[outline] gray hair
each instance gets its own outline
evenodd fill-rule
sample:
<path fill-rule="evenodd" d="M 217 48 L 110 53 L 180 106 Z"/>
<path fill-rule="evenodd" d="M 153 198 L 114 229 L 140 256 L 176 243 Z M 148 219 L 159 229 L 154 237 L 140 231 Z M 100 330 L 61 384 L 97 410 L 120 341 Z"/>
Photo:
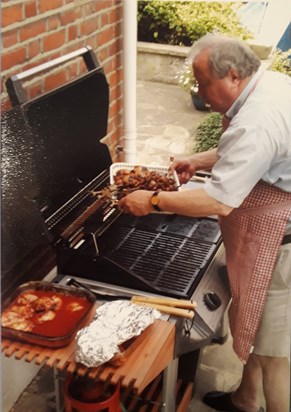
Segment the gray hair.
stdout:
<path fill-rule="evenodd" d="M 195 42 L 190 49 L 187 59 L 193 63 L 198 55 L 205 50 L 209 51 L 209 67 L 212 74 L 218 78 L 224 78 L 232 67 L 234 69 L 239 73 L 241 80 L 251 75 L 258 70 L 261 63 L 259 59 L 250 47 L 244 42 L 236 38 L 233 38 L 217 34 L 207 34 Z"/>

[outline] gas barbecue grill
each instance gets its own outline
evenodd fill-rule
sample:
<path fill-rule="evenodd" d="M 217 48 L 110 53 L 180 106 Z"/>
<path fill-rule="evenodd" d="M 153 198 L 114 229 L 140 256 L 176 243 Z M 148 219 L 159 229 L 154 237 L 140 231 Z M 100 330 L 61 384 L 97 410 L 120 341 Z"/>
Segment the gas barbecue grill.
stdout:
<path fill-rule="evenodd" d="M 55 250 L 58 276 L 55 281 L 70 284 L 72 278 L 97 293 L 121 295 L 143 294 L 169 296 L 179 298 L 194 299 L 199 304 L 190 336 L 184 336 L 184 321 L 180 319 L 177 323 L 176 354 L 180 355 L 198 349 L 207 344 L 216 336 L 230 297 L 224 270 L 224 251 L 216 217 L 192 218 L 171 214 L 155 213 L 139 218 L 122 214 L 115 204 L 105 197 L 96 197 L 92 192 L 101 191 L 109 185 L 109 168 L 112 162 L 107 146 L 101 142 L 107 131 L 109 90 L 105 76 L 92 50 L 88 47 L 11 78 L 7 82 L 7 89 L 17 115 L 13 118 L 22 127 L 22 156 L 29 160 L 22 162 L 23 173 L 32 173 L 32 178 L 25 180 L 23 190 L 32 205 L 31 213 L 35 218 L 34 239 L 48 239 Z M 27 98 L 22 83 L 30 77 L 79 57 L 83 58 L 88 70 L 86 74 L 57 89 L 31 100 Z"/>

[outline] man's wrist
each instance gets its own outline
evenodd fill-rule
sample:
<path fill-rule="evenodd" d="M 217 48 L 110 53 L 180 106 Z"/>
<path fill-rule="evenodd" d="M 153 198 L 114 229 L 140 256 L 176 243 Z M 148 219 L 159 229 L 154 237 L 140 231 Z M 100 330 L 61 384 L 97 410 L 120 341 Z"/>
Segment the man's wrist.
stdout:
<path fill-rule="evenodd" d="M 159 196 L 160 190 L 154 191 L 150 198 L 150 202 L 152 206 L 156 211 L 161 212 L 162 210 L 159 205 L 160 204 L 160 200 Z"/>

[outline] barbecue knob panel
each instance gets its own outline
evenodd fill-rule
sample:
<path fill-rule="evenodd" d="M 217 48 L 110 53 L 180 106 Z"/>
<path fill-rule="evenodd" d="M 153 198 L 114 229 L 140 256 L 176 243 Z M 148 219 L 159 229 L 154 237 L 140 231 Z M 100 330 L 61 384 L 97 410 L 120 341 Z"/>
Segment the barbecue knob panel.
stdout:
<path fill-rule="evenodd" d="M 209 310 L 213 311 L 218 309 L 221 305 L 221 303 L 222 303 L 220 298 L 217 294 L 213 292 L 208 292 L 210 293 L 205 294 L 203 299 L 205 304 Z"/>

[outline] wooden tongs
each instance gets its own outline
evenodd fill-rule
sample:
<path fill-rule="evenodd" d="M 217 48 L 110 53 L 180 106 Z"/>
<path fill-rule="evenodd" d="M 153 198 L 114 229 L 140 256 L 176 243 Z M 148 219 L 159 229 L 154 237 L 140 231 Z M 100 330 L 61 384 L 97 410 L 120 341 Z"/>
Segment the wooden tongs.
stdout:
<path fill-rule="evenodd" d="M 197 308 L 197 303 L 193 301 L 189 300 L 183 300 L 171 298 L 156 297 L 133 296 L 131 299 L 132 302 L 141 306 L 153 307 L 160 311 L 160 312 L 191 319 L 194 317 L 196 306 Z"/>

